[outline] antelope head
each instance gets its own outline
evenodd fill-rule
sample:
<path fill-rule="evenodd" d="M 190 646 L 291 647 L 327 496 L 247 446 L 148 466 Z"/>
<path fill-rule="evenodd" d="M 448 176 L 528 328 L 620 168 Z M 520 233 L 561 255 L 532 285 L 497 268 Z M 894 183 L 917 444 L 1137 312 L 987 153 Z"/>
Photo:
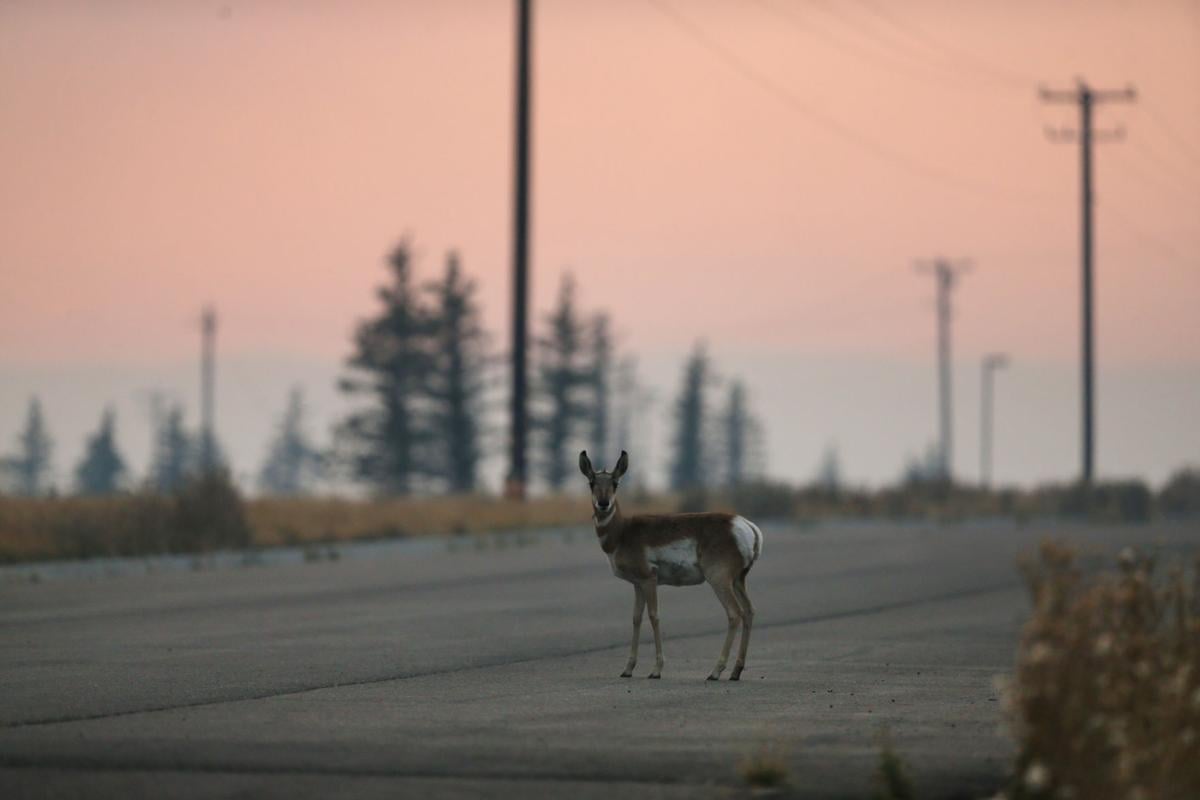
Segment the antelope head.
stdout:
<path fill-rule="evenodd" d="M 586 452 L 582 451 L 579 458 L 580 471 L 588 479 L 591 492 L 592 505 L 597 519 L 606 522 L 615 513 L 616 503 L 616 495 L 620 480 L 628 468 L 628 454 L 623 450 L 612 472 L 604 471 L 596 472 Z"/>

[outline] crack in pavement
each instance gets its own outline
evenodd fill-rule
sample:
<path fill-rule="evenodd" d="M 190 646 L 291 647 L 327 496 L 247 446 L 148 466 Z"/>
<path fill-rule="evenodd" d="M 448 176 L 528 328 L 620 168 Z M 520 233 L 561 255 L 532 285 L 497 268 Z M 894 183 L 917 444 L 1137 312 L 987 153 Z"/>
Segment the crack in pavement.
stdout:
<path fill-rule="evenodd" d="M 578 649 L 565 649 L 535 656 L 493 659 L 485 662 L 445 668 L 369 677 L 355 680 L 301 686 L 283 690 L 236 696 L 211 698 L 195 701 L 91 714 L 71 715 L 18 721 L 0 724 L 0 731 L 111 719 L 144 714 L 157 713 L 287 697 L 331 689 L 373 685 L 427 677 L 460 674 L 465 672 L 594 654 L 624 647 L 623 643 L 613 643 Z M 912 598 L 855 609 L 762 622 L 755 625 L 756 630 L 806 625 L 885 613 L 930 604 L 935 604 L 1021 588 L 1021 583 L 1011 581 L 952 591 L 930 596 Z M 680 640 L 722 635 L 726 629 L 713 628 L 697 632 L 673 634 L 670 640 Z"/>

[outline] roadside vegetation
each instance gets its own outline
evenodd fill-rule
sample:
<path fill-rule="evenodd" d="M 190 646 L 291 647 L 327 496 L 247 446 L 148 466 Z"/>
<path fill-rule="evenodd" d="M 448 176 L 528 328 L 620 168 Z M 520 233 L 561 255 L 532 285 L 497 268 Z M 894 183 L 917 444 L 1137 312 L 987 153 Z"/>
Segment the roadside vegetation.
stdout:
<path fill-rule="evenodd" d="M 1087 488 L 1077 484 L 1048 484 L 1029 489 L 987 489 L 975 486 L 911 478 L 895 485 L 874 490 L 844 486 L 837 482 L 815 482 L 803 487 L 756 480 L 720 489 L 695 488 L 681 493 L 680 508 L 687 511 L 716 508 L 734 509 L 751 517 L 815 522 L 830 519 L 872 519 L 949 522 L 988 518 L 1007 518 L 1021 521 L 1052 518 L 1085 520 L 1091 522 L 1146 522 L 1156 519 L 1200 516 L 1200 469 L 1181 469 L 1157 492 L 1141 480 L 1101 482 Z"/>
<path fill-rule="evenodd" d="M 1178 565 L 1162 576 L 1153 558 L 1127 548 L 1120 556 L 1117 570 L 1088 575 L 1080 567 L 1075 552 L 1063 546 L 1048 543 L 1024 567 L 1034 609 L 1023 631 L 1008 701 L 1019 749 L 1012 784 L 1006 794 L 1011 799 L 1062 798 L 1173 800 L 1200 797 L 1200 572 L 1196 563 L 1189 574 Z"/>
<path fill-rule="evenodd" d="M 403 497 L 362 500 L 305 496 L 243 499 L 224 472 L 189 479 L 172 492 L 151 491 L 92 497 L 0 497 L 0 564 L 46 560 L 209 552 L 224 549 L 252 549 L 286 545 L 322 544 L 415 536 L 434 536 L 587 525 L 589 511 L 585 498 L 573 495 L 550 496 L 521 503 L 486 495 Z M 673 498 L 634 495 L 625 500 L 629 512 L 671 511 L 676 503 Z"/>

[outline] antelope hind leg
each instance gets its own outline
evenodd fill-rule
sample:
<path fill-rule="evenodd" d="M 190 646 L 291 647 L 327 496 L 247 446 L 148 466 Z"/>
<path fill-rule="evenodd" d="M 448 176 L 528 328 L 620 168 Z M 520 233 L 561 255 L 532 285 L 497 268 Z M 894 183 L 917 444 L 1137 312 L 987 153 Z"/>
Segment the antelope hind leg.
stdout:
<path fill-rule="evenodd" d="M 636 665 L 640 636 L 640 631 L 646 602 L 642 588 L 634 583 L 635 601 L 631 647 L 626 666 L 620 677 L 630 678 Z"/>
<path fill-rule="evenodd" d="M 755 611 L 753 604 L 750 599 L 745 586 L 745 575 L 743 574 L 736 579 L 733 584 L 733 591 L 739 605 L 743 624 L 738 657 L 729 680 L 739 680 L 745 665 L 750 637 Z"/>
<path fill-rule="evenodd" d="M 736 634 L 741 615 L 738 602 L 731 584 L 727 583 L 711 583 L 713 590 L 726 612 L 728 621 L 727 633 L 716 665 L 707 680 L 718 680 L 726 665 L 733 640 Z"/>

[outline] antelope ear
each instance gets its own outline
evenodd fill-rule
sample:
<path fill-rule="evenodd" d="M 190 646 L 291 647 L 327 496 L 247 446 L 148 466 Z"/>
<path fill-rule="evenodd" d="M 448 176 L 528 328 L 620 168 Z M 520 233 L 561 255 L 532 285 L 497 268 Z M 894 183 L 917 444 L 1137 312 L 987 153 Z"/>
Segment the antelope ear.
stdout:
<path fill-rule="evenodd" d="M 590 480 L 594 480 L 595 473 L 591 462 L 585 450 L 580 452 L 579 461 L 579 467 L 582 474 Z"/>
<path fill-rule="evenodd" d="M 629 459 L 626 451 L 622 450 L 621 454 L 613 470 L 613 476 L 614 480 L 619 480 L 624 475 L 628 468 L 628 463 Z"/>

